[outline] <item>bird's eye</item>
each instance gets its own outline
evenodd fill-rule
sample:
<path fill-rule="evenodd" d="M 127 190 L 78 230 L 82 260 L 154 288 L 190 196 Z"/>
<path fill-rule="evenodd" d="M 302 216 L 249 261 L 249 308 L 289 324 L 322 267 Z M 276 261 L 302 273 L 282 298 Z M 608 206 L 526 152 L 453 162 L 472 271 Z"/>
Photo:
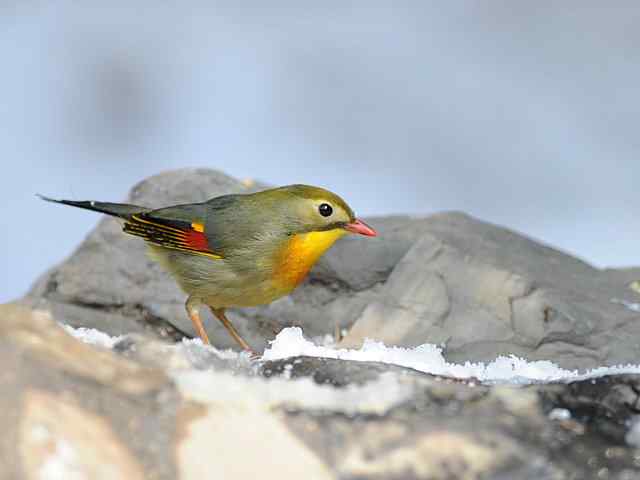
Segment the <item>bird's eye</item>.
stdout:
<path fill-rule="evenodd" d="M 324 217 L 328 217 L 333 213 L 333 209 L 330 205 L 326 203 L 322 203 L 319 207 L 319 213 Z"/>

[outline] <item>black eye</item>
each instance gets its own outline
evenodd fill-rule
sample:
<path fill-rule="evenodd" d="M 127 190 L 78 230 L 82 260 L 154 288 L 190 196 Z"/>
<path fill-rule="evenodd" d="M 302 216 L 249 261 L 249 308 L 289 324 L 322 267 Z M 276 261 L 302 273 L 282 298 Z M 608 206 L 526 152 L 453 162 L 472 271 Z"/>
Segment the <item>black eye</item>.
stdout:
<path fill-rule="evenodd" d="M 330 205 L 326 203 L 322 203 L 319 207 L 319 213 L 324 217 L 328 217 L 333 213 L 333 209 Z"/>

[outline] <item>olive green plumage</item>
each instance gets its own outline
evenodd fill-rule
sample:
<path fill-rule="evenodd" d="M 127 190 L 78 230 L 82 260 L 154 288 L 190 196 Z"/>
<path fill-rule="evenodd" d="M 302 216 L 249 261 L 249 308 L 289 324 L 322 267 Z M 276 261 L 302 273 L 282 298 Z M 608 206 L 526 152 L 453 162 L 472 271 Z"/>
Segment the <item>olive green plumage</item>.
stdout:
<path fill-rule="evenodd" d="M 123 231 L 141 237 L 149 244 L 151 256 L 167 270 L 189 296 L 187 308 L 193 321 L 199 304 L 205 304 L 224 314 L 224 308 L 250 306 L 269 303 L 293 290 L 320 255 L 345 233 L 352 232 L 372 236 L 375 232 L 356 218 L 352 210 L 343 199 L 328 190 L 306 185 L 292 185 L 249 194 L 236 194 L 220 196 L 204 202 L 153 209 L 134 205 L 87 201 L 53 200 L 42 196 L 46 200 L 108 214 L 124 220 Z"/>

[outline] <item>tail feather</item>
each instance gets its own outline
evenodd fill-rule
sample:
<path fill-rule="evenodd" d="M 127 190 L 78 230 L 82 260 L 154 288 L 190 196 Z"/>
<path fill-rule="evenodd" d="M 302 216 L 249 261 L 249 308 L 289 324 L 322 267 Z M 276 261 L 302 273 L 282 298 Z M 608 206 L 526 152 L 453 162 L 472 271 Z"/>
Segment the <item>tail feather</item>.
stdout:
<path fill-rule="evenodd" d="M 67 205 L 88 210 L 94 211 L 121 218 L 126 219 L 130 219 L 132 215 L 134 215 L 149 211 L 149 209 L 135 205 L 103 202 L 91 201 L 83 201 L 61 200 L 54 199 L 38 194 L 37 195 L 38 197 L 45 201 Z"/>

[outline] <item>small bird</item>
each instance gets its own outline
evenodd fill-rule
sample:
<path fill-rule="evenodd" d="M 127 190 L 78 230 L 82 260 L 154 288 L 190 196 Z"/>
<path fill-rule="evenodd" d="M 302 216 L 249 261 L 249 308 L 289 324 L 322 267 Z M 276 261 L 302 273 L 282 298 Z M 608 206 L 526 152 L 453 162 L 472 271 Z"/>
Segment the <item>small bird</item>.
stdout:
<path fill-rule="evenodd" d="M 249 307 L 267 304 L 291 292 L 301 283 L 317 260 L 340 238 L 348 233 L 376 236 L 376 231 L 356 217 L 353 211 L 341 197 L 327 190 L 309 185 L 291 185 L 248 194 L 235 194 L 219 196 L 201 203 L 184 204 L 155 209 L 135 205 L 92 201 L 57 200 L 40 196 L 44 200 L 99 212 L 124 220 L 123 232 L 140 237 L 148 244 L 151 257 L 169 272 L 188 296 L 185 305 L 187 313 L 203 343 L 210 344 L 200 316 L 200 307 L 206 305 L 243 350 L 255 355 L 250 347 L 226 317 L 225 310 L 231 307 Z"/>

